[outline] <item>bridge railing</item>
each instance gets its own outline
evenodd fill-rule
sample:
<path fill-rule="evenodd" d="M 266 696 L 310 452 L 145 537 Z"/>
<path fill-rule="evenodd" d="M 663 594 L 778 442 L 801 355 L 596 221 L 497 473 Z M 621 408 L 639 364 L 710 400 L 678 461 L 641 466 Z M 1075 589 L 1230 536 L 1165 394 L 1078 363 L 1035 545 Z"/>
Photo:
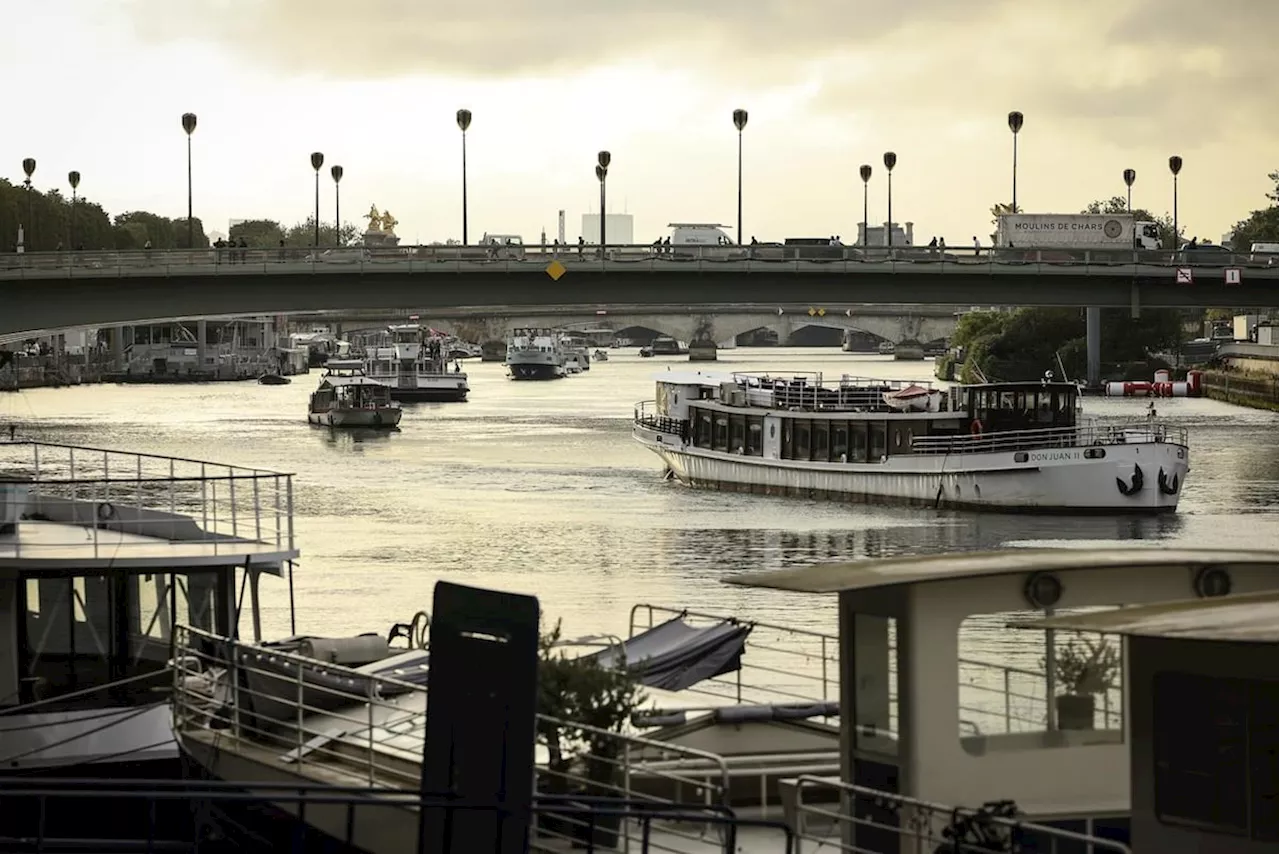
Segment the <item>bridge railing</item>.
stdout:
<path fill-rule="evenodd" d="M 977 432 L 967 435 L 918 437 L 911 441 L 911 451 L 918 454 L 955 454 L 1041 450 L 1057 448 L 1084 448 L 1086 458 L 1091 447 L 1155 442 L 1187 445 L 1187 430 L 1144 420 L 1111 424 L 1086 423 L 1072 427 L 1019 430 L 995 432 Z"/>
<path fill-rule="evenodd" d="M 1247 278 L 1275 281 L 1277 267 L 1260 257 L 1246 254 L 1151 251 L 1070 251 L 1059 249 L 1001 249 L 989 247 L 953 251 L 925 247 L 863 248 L 859 247 L 710 246 L 613 245 L 605 246 L 539 245 L 513 246 L 462 246 L 346 247 L 315 250 L 303 248 L 218 248 L 163 250 L 67 251 L 0 254 L 0 278 L 57 278 L 103 276 L 186 276 L 344 272 L 464 272 L 527 271 L 543 269 L 557 261 L 569 269 L 607 269 L 615 271 L 665 271 L 693 267 L 775 270 L 789 266 L 798 271 L 825 273 L 908 269 L 914 272 L 977 272 L 984 268 L 994 272 L 1072 272 L 1099 267 L 1099 273 L 1114 275 L 1118 268 L 1199 268 L 1202 276 L 1221 276 L 1222 267 L 1248 268 Z"/>

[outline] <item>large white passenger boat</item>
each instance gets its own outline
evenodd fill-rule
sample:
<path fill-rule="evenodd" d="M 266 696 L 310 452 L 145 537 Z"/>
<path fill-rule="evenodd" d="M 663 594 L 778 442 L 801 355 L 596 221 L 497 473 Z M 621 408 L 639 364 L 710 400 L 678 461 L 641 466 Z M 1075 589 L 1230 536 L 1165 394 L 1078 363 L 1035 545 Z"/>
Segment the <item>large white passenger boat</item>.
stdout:
<path fill-rule="evenodd" d="M 507 345 L 506 363 L 512 379 L 523 380 L 545 380 L 561 378 L 566 375 L 565 352 L 562 346 L 560 334 L 556 330 L 544 328 L 515 328 L 512 333 Z"/>
<path fill-rule="evenodd" d="M 417 324 L 388 326 L 389 345 L 369 349 L 365 361 L 365 373 L 370 379 L 388 384 L 392 400 L 408 402 L 438 401 L 447 402 L 465 402 L 469 389 L 467 375 L 457 366 L 451 371 L 448 364 L 450 356 L 448 343 L 444 337 L 430 334 L 429 330 Z"/>
<path fill-rule="evenodd" d="M 925 384 L 846 377 L 827 385 L 820 374 L 785 376 L 696 372 L 659 373 L 655 401 L 637 405 L 632 436 L 661 457 L 670 473 L 691 486 L 850 500 L 890 499 L 942 507 L 1051 512 L 1159 513 L 1175 511 L 1190 466 L 1185 430 L 1161 424 L 1154 415 L 1132 423 L 1102 425 L 1079 419 L 1079 393 L 1076 385 L 1056 382 L 986 384 L 937 389 Z"/>

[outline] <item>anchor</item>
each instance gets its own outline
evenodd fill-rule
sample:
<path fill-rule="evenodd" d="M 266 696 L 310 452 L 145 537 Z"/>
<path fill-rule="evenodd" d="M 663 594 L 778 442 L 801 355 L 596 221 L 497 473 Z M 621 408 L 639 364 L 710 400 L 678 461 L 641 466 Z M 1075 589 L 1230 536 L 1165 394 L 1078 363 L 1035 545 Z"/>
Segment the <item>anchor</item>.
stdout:
<path fill-rule="evenodd" d="M 1161 493 L 1167 495 L 1172 496 L 1177 494 L 1179 489 L 1179 481 L 1178 477 L 1175 473 L 1171 478 L 1167 478 L 1162 467 L 1158 473 L 1158 486 Z"/>
<path fill-rule="evenodd" d="M 1131 484 L 1126 484 L 1124 480 L 1118 477 L 1116 479 L 1117 488 L 1122 495 L 1127 496 L 1131 496 L 1141 491 L 1144 485 L 1144 476 L 1142 471 L 1139 466 L 1135 463 L 1134 470 Z"/>

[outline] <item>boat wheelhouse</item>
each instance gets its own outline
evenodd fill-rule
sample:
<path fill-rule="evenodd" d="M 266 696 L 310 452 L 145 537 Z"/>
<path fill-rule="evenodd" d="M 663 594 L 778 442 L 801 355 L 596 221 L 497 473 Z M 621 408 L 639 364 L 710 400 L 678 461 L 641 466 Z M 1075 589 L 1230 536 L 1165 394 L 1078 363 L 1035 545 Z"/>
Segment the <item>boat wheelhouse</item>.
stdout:
<path fill-rule="evenodd" d="M 389 386 L 391 400 L 407 402 L 464 402 L 469 392 L 467 375 L 456 364 L 452 371 L 449 366 L 450 356 L 448 341 L 444 337 L 432 334 L 430 330 L 417 324 L 388 326 L 389 345 L 370 348 L 367 352 L 364 364 L 366 377 Z"/>
<path fill-rule="evenodd" d="M 329 360 L 317 390 L 310 397 L 308 408 L 308 421 L 313 424 L 334 427 L 357 427 L 392 428 L 397 426 L 402 416 L 402 408 L 391 400 L 390 387 L 365 375 L 362 360 Z"/>
<path fill-rule="evenodd" d="M 37 442 L 0 442 L 0 775 L 104 779 L 179 778 L 181 769 L 164 690 L 172 683 L 172 642 L 176 625 L 193 625 L 216 635 L 261 638 L 257 589 L 261 575 L 283 575 L 298 555 L 293 536 L 291 475 L 185 459 Z M 114 826 L 100 799 L 65 803 L 75 821 Z M 8 800 L 0 811 L 0 834 L 11 838 L 12 821 L 21 818 L 20 802 Z M 241 613 L 253 616 L 242 628 Z"/>
<path fill-rule="evenodd" d="M 685 371 L 658 374 L 656 400 L 636 405 L 632 437 L 657 454 L 676 478 L 691 486 L 843 500 L 887 499 L 938 507 L 1072 513 L 1157 513 L 1174 511 L 1190 466 L 1185 429 L 1162 424 L 1153 415 L 1139 421 L 1105 424 L 1080 419 L 1078 386 L 1062 382 L 1000 383 L 934 388 L 931 384 L 849 377 L 825 384 L 821 374 L 778 375 Z"/>
<path fill-rule="evenodd" d="M 548 328 L 514 328 L 507 343 L 506 362 L 511 378 L 517 380 L 546 380 L 562 378 L 566 375 L 565 356 L 559 331 Z"/>
<path fill-rule="evenodd" d="M 572 363 L 576 363 L 579 372 L 589 371 L 591 362 L 590 341 L 583 336 L 574 334 L 561 334 L 561 346 L 565 353 L 567 369 Z"/>

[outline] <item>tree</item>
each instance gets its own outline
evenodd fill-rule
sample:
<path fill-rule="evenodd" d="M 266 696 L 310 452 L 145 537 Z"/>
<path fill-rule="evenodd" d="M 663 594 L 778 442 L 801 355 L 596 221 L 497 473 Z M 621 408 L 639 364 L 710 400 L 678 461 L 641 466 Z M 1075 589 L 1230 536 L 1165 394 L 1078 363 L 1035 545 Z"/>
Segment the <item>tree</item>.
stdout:
<path fill-rule="evenodd" d="M 1272 192 L 1265 193 L 1267 199 L 1272 203 L 1273 208 L 1280 200 L 1280 171 L 1276 171 L 1268 174 L 1268 181 L 1272 188 Z"/>
<path fill-rule="evenodd" d="M 113 247 L 110 221 L 101 206 L 78 197 L 74 205 L 74 223 L 72 200 L 54 189 L 44 193 L 0 178 L 0 252 L 15 251 L 19 226 L 24 229 L 24 250 L 29 251 L 48 251 L 82 245 L 87 249 L 108 249 Z"/>
<path fill-rule="evenodd" d="M 998 202 L 993 205 L 990 210 L 993 225 L 997 226 L 997 232 L 994 232 L 990 235 L 991 243 L 994 247 L 998 240 L 998 228 L 1001 217 L 1013 214 L 1019 214 L 1024 212 L 1020 206 L 1015 206 L 1011 203 Z"/>
<path fill-rule="evenodd" d="M 308 216 L 304 221 L 297 223 L 285 230 L 283 236 L 286 246 L 296 248 L 311 248 L 315 241 L 315 216 Z M 345 221 L 336 241 L 333 226 L 322 222 L 320 228 L 320 247 L 349 246 L 356 242 L 359 232 L 355 225 Z"/>
<path fill-rule="evenodd" d="M 244 238 L 249 247 L 262 248 L 277 247 L 285 237 L 285 232 L 276 220 L 250 220 L 237 223 L 229 229 L 229 238 L 233 240 Z"/>
<path fill-rule="evenodd" d="M 1271 243 L 1280 242 L 1280 210 L 1277 206 L 1277 197 L 1280 193 L 1280 187 L 1274 192 L 1268 192 L 1264 194 L 1270 203 L 1266 207 L 1253 211 L 1248 217 L 1236 223 L 1232 231 L 1231 242 L 1232 248 L 1238 252 L 1247 252 L 1254 243 Z M 1278 172 L 1268 173 L 1268 182 L 1271 187 L 1277 188 Z"/>

